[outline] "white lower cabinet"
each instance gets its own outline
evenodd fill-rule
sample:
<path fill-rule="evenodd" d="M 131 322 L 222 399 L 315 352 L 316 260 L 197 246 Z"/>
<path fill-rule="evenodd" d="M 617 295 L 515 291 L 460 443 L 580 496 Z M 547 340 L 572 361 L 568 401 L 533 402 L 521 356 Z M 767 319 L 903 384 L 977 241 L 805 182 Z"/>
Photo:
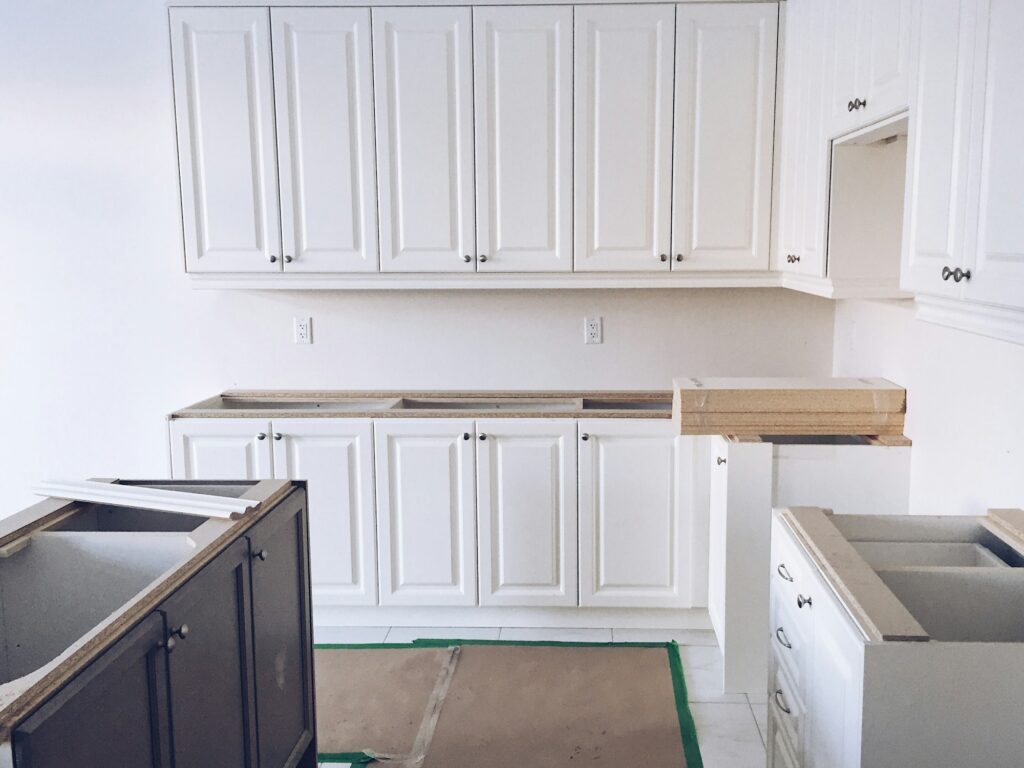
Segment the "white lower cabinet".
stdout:
<path fill-rule="evenodd" d="M 477 601 L 475 477 L 475 423 L 471 420 L 449 419 L 386 419 L 374 424 L 380 591 L 381 605 L 436 606 L 474 605 Z"/>
<path fill-rule="evenodd" d="M 311 575 L 315 599 L 319 604 L 373 605 L 377 603 L 377 575 L 373 479 L 372 428 L 369 419 L 275 419 L 272 423 L 273 433 L 274 477 L 284 479 L 305 479 L 308 485 Z"/>
<path fill-rule="evenodd" d="M 271 422 L 264 419 L 179 419 L 170 422 L 172 476 L 176 479 L 202 480 L 213 479 L 243 480 L 272 479 L 274 475 L 271 442 Z"/>
<path fill-rule="evenodd" d="M 690 563 L 692 508 L 689 480 L 692 466 L 692 438 L 678 436 L 678 427 L 670 421 L 594 419 L 579 421 L 579 478 L 580 606 L 625 607 L 688 607 L 692 605 Z"/>
<path fill-rule="evenodd" d="M 500 419 L 477 421 L 477 499 L 479 539 L 480 605 L 573 606 L 577 605 L 577 538 L 576 425 L 575 420 L 537 419 Z"/>

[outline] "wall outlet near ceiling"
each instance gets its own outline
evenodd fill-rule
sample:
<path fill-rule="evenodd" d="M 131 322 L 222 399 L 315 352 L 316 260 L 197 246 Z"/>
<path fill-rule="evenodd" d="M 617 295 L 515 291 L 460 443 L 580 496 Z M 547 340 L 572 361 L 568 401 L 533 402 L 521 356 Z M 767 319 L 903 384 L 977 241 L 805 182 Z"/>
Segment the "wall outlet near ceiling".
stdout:
<path fill-rule="evenodd" d="M 294 327 L 294 340 L 296 344 L 312 344 L 312 329 L 310 317 L 293 317 Z"/>
<path fill-rule="evenodd" d="M 601 317 L 595 318 L 585 318 L 584 323 L 584 340 L 585 344 L 603 344 L 603 322 Z"/>

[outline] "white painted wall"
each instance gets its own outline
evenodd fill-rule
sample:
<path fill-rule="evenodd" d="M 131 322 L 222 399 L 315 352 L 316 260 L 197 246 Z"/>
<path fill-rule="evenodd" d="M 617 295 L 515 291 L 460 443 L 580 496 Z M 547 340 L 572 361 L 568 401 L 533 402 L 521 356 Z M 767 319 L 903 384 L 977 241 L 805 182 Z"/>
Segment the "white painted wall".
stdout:
<path fill-rule="evenodd" d="M 672 375 L 828 375 L 832 359 L 832 303 L 783 290 L 455 293 L 237 293 L 193 291 L 184 273 L 173 125 L 167 20 L 163 0 L 9 0 L 0 4 L 0 399 L 4 438 L 0 440 L 1 516 L 34 501 L 27 489 L 42 477 L 168 476 L 165 413 L 228 387 L 433 388 L 619 387 L 668 389 Z M 315 345 L 298 348 L 291 341 L 291 317 L 313 315 Z M 605 318 L 605 345 L 583 346 L 581 322 L 592 313 Z"/>
<path fill-rule="evenodd" d="M 912 301 L 839 301 L 835 321 L 835 375 L 863 375 L 866 370 L 886 377 L 908 388 L 908 409 L 905 433 L 913 440 L 911 478 L 911 512 L 922 514 L 980 514 L 993 507 L 1024 507 L 1024 347 L 915 320 Z"/>

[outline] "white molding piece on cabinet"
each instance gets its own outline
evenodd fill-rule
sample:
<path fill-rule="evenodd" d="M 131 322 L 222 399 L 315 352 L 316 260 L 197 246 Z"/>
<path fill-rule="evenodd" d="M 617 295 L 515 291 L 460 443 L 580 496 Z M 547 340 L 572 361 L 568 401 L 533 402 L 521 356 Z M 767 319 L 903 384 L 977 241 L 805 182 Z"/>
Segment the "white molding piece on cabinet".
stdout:
<path fill-rule="evenodd" d="M 259 504 L 256 500 L 115 484 L 96 481 L 44 481 L 33 488 L 33 494 L 72 501 L 90 502 L 125 507 L 138 507 L 151 510 L 210 517 L 235 519 Z"/>
<path fill-rule="evenodd" d="M 662 273 L 516 273 L 494 274 L 472 273 L 422 273 L 278 274 L 193 273 L 189 275 L 193 289 L 292 290 L 412 290 L 435 289 L 467 290 L 486 289 L 572 289 L 661 288 L 773 288 L 781 286 L 780 273 L 758 271 L 752 272 Z"/>
<path fill-rule="evenodd" d="M 781 287 L 829 299 L 906 299 L 913 298 L 913 294 L 897 288 L 890 282 L 878 282 L 871 280 L 846 279 L 839 281 L 821 277 L 788 272 L 782 272 L 781 277 Z"/>
<path fill-rule="evenodd" d="M 275 0 L 271 2 L 254 2 L 254 0 L 168 0 L 166 7 L 231 7 L 235 6 L 256 7 L 378 7 L 401 6 L 497 6 L 520 5 L 526 6 L 541 5 L 623 5 L 664 4 L 665 0 L 563 0 L 556 2 L 549 0 L 301 0 Z M 734 3 L 751 2 L 777 4 L 780 0 L 686 0 L 686 3 Z"/>
<path fill-rule="evenodd" d="M 919 295 L 915 298 L 917 307 L 916 318 L 922 321 L 950 328 L 1018 344 L 1024 344 L 1024 311 L 993 305 L 964 301 L 956 299 Z"/>

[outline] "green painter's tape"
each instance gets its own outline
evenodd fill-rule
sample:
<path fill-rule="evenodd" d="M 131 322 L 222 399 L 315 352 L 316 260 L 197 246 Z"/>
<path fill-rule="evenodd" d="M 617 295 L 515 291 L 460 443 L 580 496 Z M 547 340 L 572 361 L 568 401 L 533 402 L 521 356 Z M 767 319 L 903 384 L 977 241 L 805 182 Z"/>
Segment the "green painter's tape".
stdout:
<path fill-rule="evenodd" d="M 689 709 L 684 674 L 678 644 L 674 641 L 667 643 L 613 642 L 608 643 L 592 642 L 529 641 L 462 639 L 439 639 L 427 638 L 415 640 L 411 643 L 394 644 L 382 643 L 356 644 L 315 644 L 314 649 L 386 649 L 441 648 L 459 645 L 525 646 L 566 647 L 619 647 L 664 648 L 667 652 L 682 743 L 687 768 L 704 768 L 698 742 L 695 724 Z M 355 766 L 369 764 L 373 758 L 362 752 L 347 753 L 318 753 L 318 761 L 323 762 L 351 763 Z"/>

